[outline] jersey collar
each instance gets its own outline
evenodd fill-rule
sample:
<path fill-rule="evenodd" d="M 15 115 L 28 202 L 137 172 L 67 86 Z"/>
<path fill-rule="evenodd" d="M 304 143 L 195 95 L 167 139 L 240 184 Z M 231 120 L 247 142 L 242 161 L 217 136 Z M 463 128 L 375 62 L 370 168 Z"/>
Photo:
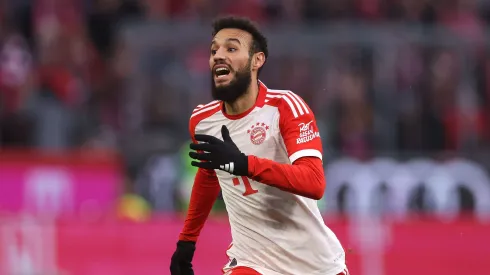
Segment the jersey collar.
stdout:
<path fill-rule="evenodd" d="M 240 114 L 235 115 L 231 115 L 227 114 L 224 110 L 224 102 L 221 102 L 221 111 L 223 115 L 229 119 L 234 120 L 239 119 L 244 117 L 254 110 L 257 107 L 263 107 L 265 103 L 265 100 L 267 91 L 267 87 L 259 80 L 258 82 L 259 88 L 258 95 L 255 104 L 250 108 L 246 111 Z"/>

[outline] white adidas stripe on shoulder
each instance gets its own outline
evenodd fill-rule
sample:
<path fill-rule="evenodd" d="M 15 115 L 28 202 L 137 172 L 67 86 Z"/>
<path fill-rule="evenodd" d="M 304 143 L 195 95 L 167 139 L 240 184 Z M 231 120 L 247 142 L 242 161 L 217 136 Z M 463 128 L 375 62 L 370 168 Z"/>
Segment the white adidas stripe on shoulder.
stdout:
<path fill-rule="evenodd" d="M 295 103 L 296 107 L 299 111 L 299 112 L 302 116 L 305 112 L 307 114 L 309 113 L 308 109 L 306 105 L 300 97 L 291 91 L 287 90 L 279 90 L 269 89 L 268 91 L 271 93 L 275 93 L 284 95 L 290 98 Z"/>
<path fill-rule="evenodd" d="M 280 98 L 284 99 L 291 109 L 295 118 L 299 117 L 298 116 L 298 111 L 300 115 L 309 114 L 309 112 L 308 108 L 301 98 L 292 92 L 290 91 L 284 90 L 280 90 L 268 89 L 268 93 L 265 98 Z M 267 99 L 266 102 L 268 101 Z"/>
<path fill-rule="evenodd" d="M 291 91 L 289 91 L 289 94 L 293 96 L 294 99 L 295 97 L 300 104 L 301 104 L 304 109 L 307 115 L 308 113 L 309 115 L 309 111 L 307 106 L 306 105 L 306 104 L 302 98 L 301 98 L 296 94 Z"/>
<path fill-rule="evenodd" d="M 280 98 L 284 99 L 289 106 L 295 118 L 299 117 L 297 112 L 296 109 L 290 99 L 288 98 L 284 95 L 273 95 L 267 94 L 266 97 L 269 98 Z M 267 99 L 266 102 L 268 101 Z"/>
<path fill-rule="evenodd" d="M 191 115 L 191 118 L 202 113 L 212 110 L 220 106 L 220 102 L 219 101 L 215 101 L 213 105 L 208 104 L 201 108 L 195 108 Z"/>
<path fill-rule="evenodd" d="M 219 100 L 216 100 L 212 101 L 206 104 L 201 104 L 197 106 L 196 107 L 193 111 L 194 112 L 205 107 L 215 104 L 219 102 Z"/>

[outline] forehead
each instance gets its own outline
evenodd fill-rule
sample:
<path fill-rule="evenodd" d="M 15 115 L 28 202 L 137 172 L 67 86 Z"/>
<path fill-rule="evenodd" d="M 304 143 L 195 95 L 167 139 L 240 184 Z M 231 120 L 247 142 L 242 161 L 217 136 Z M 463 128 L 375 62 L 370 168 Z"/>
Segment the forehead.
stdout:
<path fill-rule="evenodd" d="M 249 33 L 240 29 L 228 28 L 219 31 L 214 37 L 212 42 L 215 43 L 222 43 L 227 41 L 230 39 L 235 39 L 239 40 L 241 44 L 249 45 L 252 40 L 252 35 Z"/>

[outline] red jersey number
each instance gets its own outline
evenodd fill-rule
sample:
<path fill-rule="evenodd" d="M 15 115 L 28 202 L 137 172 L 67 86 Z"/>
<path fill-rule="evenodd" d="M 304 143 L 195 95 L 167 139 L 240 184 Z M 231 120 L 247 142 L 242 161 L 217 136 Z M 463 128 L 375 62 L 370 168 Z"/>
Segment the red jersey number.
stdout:
<path fill-rule="evenodd" d="M 253 189 L 250 182 L 247 177 L 243 176 L 239 177 L 241 178 L 245 187 L 245 192 L 241 195 L 246 196 L 251 195 L 256 193 L 259 191 L 254 189 Z M 237 178 L 233 178 L 233 182 L 234 186 L 236 186 L 240 184 L 240 181 L 238 177 Z"/>

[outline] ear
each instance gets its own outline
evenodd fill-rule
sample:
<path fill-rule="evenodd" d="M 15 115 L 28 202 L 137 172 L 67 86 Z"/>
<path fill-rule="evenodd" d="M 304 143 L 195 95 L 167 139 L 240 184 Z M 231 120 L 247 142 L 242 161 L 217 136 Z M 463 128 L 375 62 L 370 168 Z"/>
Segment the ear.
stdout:
<path fill-rule="evenodd" d="M 258 71 L 264 64 L 266 60 L 265 55 L 263 52 L 256 52 L 258 53 L 254 53 L 252 59 L 252 69 L 256 71 Z"/>

